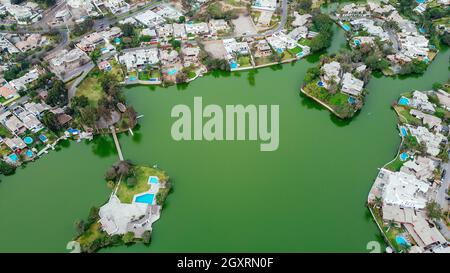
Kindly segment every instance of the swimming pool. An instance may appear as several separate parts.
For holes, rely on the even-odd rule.
[[[177,69],[172,69],[168,71],[167,74],[169,75],[173,75],[177,73]]]
[[[33,157],[33,152],[31,150],[27,150],[26,152],[26,156],[30,158]]]
[[[135,76],[130,76],[129,79],[130,81],[134,81],[138,78]]]
[[[353,97],[349,97],[348,99],[348,103],[353,105],[354,104],[358,101],[354,98]]]
[[[402,96],[399,100],[398,103],[398,104],[403,106],[408,105],[409,105],[410,102],[408,98]]]
[[[409,157],[410,156],[406,153],[402,153],[401,155],[400,153],[400,158],[402,161],[406,161]]]
[[[360,44],[360,40],[359,39],[355,39],[354,41],[354,45],[357,46],[361,45]]]
[[[283,53],[284,50],[281,48],[277,48],[277,52],[280,54]]]
[[[405,127],[401,127],[401,133],[403,137],[406,137],[407,135],[407,131]]]
[[[343,23],[341,24],[343,29],[346,31],[350,31],[350,26],[349,26],[346,24]]]
[[[149,176],[148,181],[149,184],[158,184],[159,182],[159,178],[156,176]]]
[[[154,194],[143,194],[139,196],[136,196],[135,198],[135,202],[140,203],[154,204],[153,203],[154,197]]]
[[[401,235],[397,235],[395,239],[397,243],[397,244],[407,246],[409,245],[409,243],[407,239]]]
[[[33,143],[33,138],[32,138],[28,136],[23,139],[23,140],[27,145]]]
[[[417,3],[421,4],[426,2],[426,0],[416,0]]]
[[[318,81],[317,84],[319,87],[323,87],[324,85],[324,83],[322,81]]]
[[[41,134],[39,137],[40,140],[44,143],[46,143],[48,140],[48,138],[44,135]]]
[[[14,153],[12,154],[11,154],[8,156],[11,161],[16,162],[18,160],[18,156]]]
[[[236,69],[238,66],[236,62],[235,61],[231,61],[230,64],[230,68],[232,69]]]
[[[79,131],[77,129],[69,128],[67,131],[71,134],[75,135],[79,133]]]

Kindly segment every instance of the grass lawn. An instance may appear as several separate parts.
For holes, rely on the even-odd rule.
[[[11,149],[7,146],[5,144],[1,144],[0,147],[0,155],[1,157],[6,156],[12,153]]]
[[[193,71],[189,71],[188,74],[188,78],[191,79],[195,78],[197,74]]]
[[[148,184],[148,176],[157,176],[160,181],[167,181],[168,178],[164,171],[158,170],[145,166],[135,166],[133,171],[137,180],[136,186],[128,187],[126,181],[122,181],[119,186],[117,193],[118,198],[124,203],[131,203],[133,199],[134,195],[144,192],[148,191],[150,188],[150,184]]]
[[[104,96],[104,93],[98,80],[97,76],[88,76],[78,87],[76,92],[76,96],[81,96],[83,95],[87,97],[91,105],[95,106],[97,105],[99,100]]]
[[[287,50],[293,55],[295,55],[301,52],[302,52],[302,48],[298,46],[292,49]]]
[[[394,107],[399,114],[399,118],[401,122],[406,123],[413,125],[419,125],[421,124],[421,120],[411,115],[409,111],[410,111],[409,107],[401,106],[398,105]]]
[[[12,137],[12,135],[7,128],[2,125],[0,125],[0,136],[4,138],[4,137],[8,137],[8,138]]]
[[[138,79],[140,80],[147,81],[150,79],[149,72],[146,70],[142,71],[140,71],[138,75]]]
[[[93,224],[92,224],[87,231],[76,240],[83,246],[86,246],[90,244],[96,240],[106,235],[100,231],[100,224],[101,223],[97,222]]]
[[[299,42],[299,44],[306,46],[310,46],[311,42],[311,41],[310,39],[302,38],[301,38]]]
[[[276,62],[273,60],[273,56],[269,56],[265,57],[259,57],[255,58],[255,63],[257,66],[262,65],[270,64]]]
[[[348,104],[348,100],[349,96],[343,93],[339,92],[336,93],[329,96],[328,103],[333,106],[334,105],[343,105]]]
[[[154,69],[152,70],[151,70],[150,74],[150,78],[158,78],[158,80],[161,76],[161,73],[158,71],[160,70]]]
[[[296,57],[292,55],[289,51],[285,50],[282,55],[282,61],[288,60],[293,58]]]
[[[404,162],[397,156],[396,159],[384,167],[387,169],[391,171],[398,172],[403,165]]]
[[[241,67],[246,67],[251,66],[250,57],[248,56],[240,56],[237,61],[238,61],[238,62]]]
[[[123,71],[121,67],[117,62],[115,59],[112,59],[109,61],[112,67],[112,70],[109,72],[106,73],[113,73],[117,78],[119,82],[123,81],[124,79],[124,75]]]

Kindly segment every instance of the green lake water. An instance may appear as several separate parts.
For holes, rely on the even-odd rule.
[[[414,89],[422,90],[431,88],[432,83],[447,81],[449,74],[448,65],[450,50],[443,50],[421,78],[372,78],[365,106],[350,123],[337,120],[327,111],[299,94],[299,88],[307,68],[313,66],[314,57],[291,64],[241,73],[213,73],[184,86],[175,86],[168,88],[132,87],[125,90],[128,100],[143,117],[134,136],[124,134],[119,137],[125,157],[137,163],[156,164],[167,171],[174,184],[174,190],[169,197],[160,220],[155,224],[151,246],[138,245],[105,249],[103,252],[299,252],[367,252],[366,246],[369,241],[380,240],[380,234],[365,205],[368,192],[380,166],[393,158],[400,140],[396,127],[396,117],[390,106],[399,94]],[[87,217],[90,206],[105,203],[110,193],[103,178],[105,170],[117,159],[111,136],[97,138],[91,143],[68,143],[59,151],[53,152],[10,177],[3,177],[0,186],[0,252],[66,252],[65,246],[74,234],[73,222],[77,219]],[[257,141],[212,142],[202,141],[173,141],[169,130],[174,120],[169,117],[173,106],[180,103],[193,106],[193,96],[201,96],[204,104],[245,104],[280,105],[280,148],[273,152],[260,152]],[[332,51],[339,49],[343,37],[341,33],[336,38]]]

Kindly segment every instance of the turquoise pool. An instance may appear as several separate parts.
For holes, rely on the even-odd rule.
[[[33,152],[31,150],[27,150],[26,152],[26,156],[30,158],[33,157]]]
[[[140,203],[142,203],[153,204],[154,196],[154,194],[144,194],[139,196],[138,195],[135,199],[135,202]]]
[[[349,26],[346,24],[342,24],[342,28],[346,31],[350,31],[350,26]]]
[[[354,105],[352,104],[356,104],[357,100],[353,97],[349,97],[348,99],[348,103]]]
[[[403,137],[406,137],[407,135],[407,131],[405,127],[401,127],[401,133]]]
[[[23,139],[23,140],[27,145],[33,143],[33,138],[32,138],[28,136]]]
[[[11,154],[8,156],[11,161],[16,162],[18,160],[18,156],[14,153],[12,154]]]
[[[173,69],[171,70],[170,70],[166,73],[169,75],[173,75],[177,73],[177,69]]]
[[[409,105],[410,102],[408,98],[402,96],[399,100],[398,103],[400,105],[404,106]]]
[[[39,137],[40,140],[44,143],[45,143],[49,140],[48,139],[45,135],[41,134]]]
[[[159,183],[159,180],[157,176],[149,176],[148,181],[149,184],[155,184]]]
[[[400,153],[400,158],[402,161],[406,161],[409,157],[410,156],[406,153],[402,153],[401,155]]]
[[[407,239],[401,235],[397,235],[395,239],[397,243],[397,244],[407,246],[409,245],[409,243]]]

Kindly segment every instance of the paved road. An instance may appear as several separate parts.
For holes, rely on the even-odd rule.
[[[450,163],[446,163],[442,166],[445,171],[446,169],[446,174],[439,188],[437,189],[435,198],[436,202],[440,205],[444,212],[445,211],[449,209],[449,201],[445,199],[448,195],[447,194],[450,183]],[[450,231],[442,220],[441,221],[437,221],[440,227],[440,231],[447,240],[450,240]]]
[[[80,76],[76,78],[74,82],[73,82],[68,90],[68,96],[69,102],[74,97],[76,93],[77,87],[84,79],[88,74],[95,66],[96,65],[92,62],[89,62],[89,63],[83,66],[82,68],[83,72]]]

